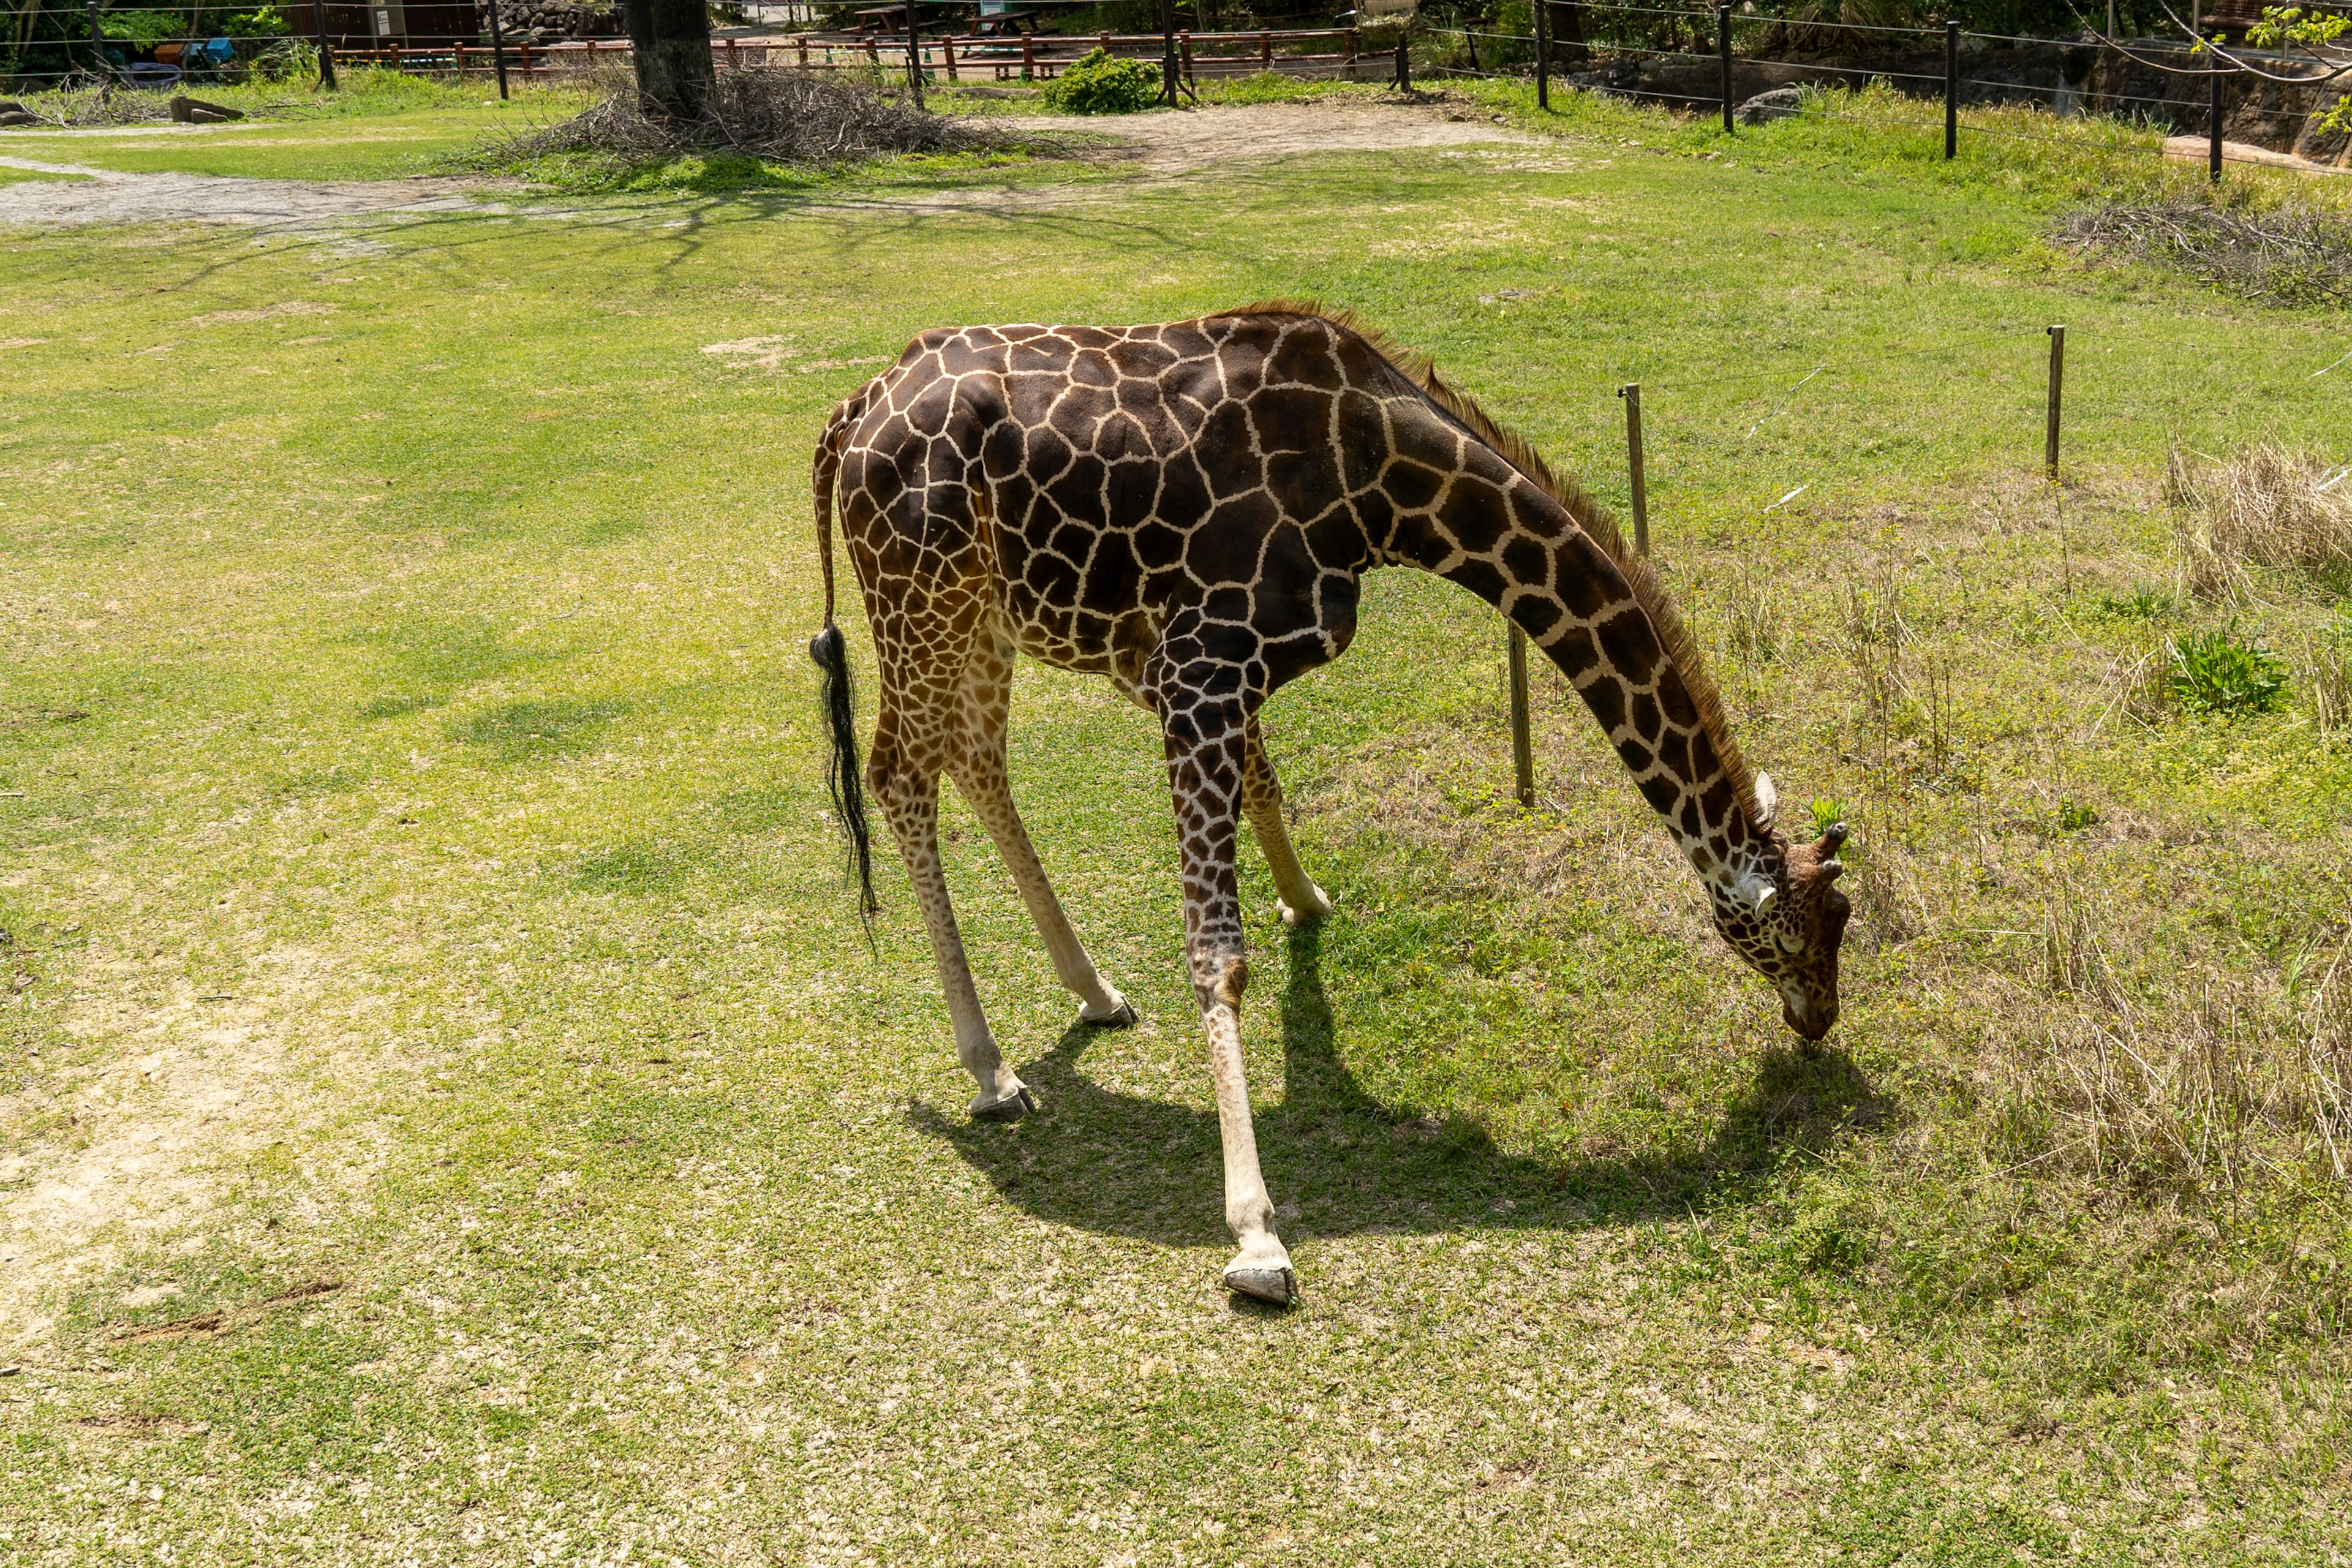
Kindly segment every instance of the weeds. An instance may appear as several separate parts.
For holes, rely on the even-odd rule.
[[[2345,485],[2346,473],[2265,440],[2228,459],[2205,458],[2174,446],[2168,459],[2164,492],[2172,508],[2176,540],[2187,564],[2189,588],[2201,599],[2244,593],[2254,567],[2297,573],[2321,587],[2340,591],[2352,584],[2352,489]]]
[[[2256,639],[2240,640],[2234,620],[2227,627],[2213,628],[2166,645],[2170,666],[2167,682],[2170,696],[2187,711],[2200,715],[2229,718],[2271,711],[2284,705],[2288,680],[2284,661]]]
[[[1723,593],[1723,610],[1729,649],[1744,663],[1757,664],[1772,662],[1782,648],[1782,632],[1779,603],[1770,579],[1743,561],[1736,569]]]
[[[1859,684],[1864,713],[1870,721],[1885,729],[1903,690],[1902,649],[1907,633],[1901,613],[1900,568],[1891,552],[1883,555],[1870,576],[1849,579],[1839,626],[1843,649]]]
[[[2318,634],[2304,637],[2296,662],[2296,679],[2315,726],[2323,738],[2332,738],[2352,731],[2352,622],[2339,621]]]
[[[2099,601],[2099,609],[2113,618],[2151,620],[2160,618],[2169,613],[2172,607],[2172,596],[2168,592],[2152,584],[2142,582],[2134,584],[2126,594],[2103,595]]]

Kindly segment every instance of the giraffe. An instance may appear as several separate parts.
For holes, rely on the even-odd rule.
[[[1838,951],[1851,908],[1836,882],[1843,825],[1803,844],[1780,830],[1771,780],[1744,762],[1696,647],[1644,560],[1626,549],[1610,516],[1434,373],[1350,316],[1305,301],[1269,301],[1185,322],[1125,327],[1017,325],[928,331],[829,418],[812,464],[825,623],[810,648],[824,673],[835,803],[867,915],[875,910],[865,826],[867,791],[893,828],[929,936],[977,1119],[1013,1120],[1038,1106],[992,1037],[964,954],[937,845],[938,777],[947,772],[996,844],[1085,1025],[1135,1023],[1134,1006],[1103,977],[1061,910],[1010,796],[1004,734],[1015,656],[1101,675],[1159,721],[1181,841],[1188,971],[1207,1042],[1223,1146],[1226,1218],[1240,1248],[1222,1275],[1231,1291],[1280,1304],[1296,1300],[1297,1282],[1256,1157],[1238,1025],[1248,970],[1235,868],[1238,823],[1246,820],[1270,867],[1283,921],[1317,921],[1333,908],[1292,848],[1258,717],[1269,693],[1343,653],[1354,635],[1361,574],[1380,565],[1414,566],[1450,578],[1503,611],[1569,678],[1702,882],[1720,936],[1779,991],[1789,1027],[1817,1043],[1836,1021]],[[874,637],[880,709],[861,779],[831,556],[837,513]]]

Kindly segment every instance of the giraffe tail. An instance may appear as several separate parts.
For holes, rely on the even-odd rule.
[[[835,813],[847,840],[849,868],[858,886],[860,917],[868,927],[880,907],[873,888],[871,842],[856,729],[854,690],[845,639],[836,622],[833,565],[834,492],[843,443],[859,400],[856,398],[837,408],[819,441],[813,463],[813,484],[820,569],[824,589],[824,627],[808,647],[821,673],[820,709],[829,741],[827,784]]]

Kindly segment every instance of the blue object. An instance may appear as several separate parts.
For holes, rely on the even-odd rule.
[[[234,44],[227,37],[214,37],[202,47],[202,52],[210,58],[215,66],[226,66],[232,62],[235,57]]]

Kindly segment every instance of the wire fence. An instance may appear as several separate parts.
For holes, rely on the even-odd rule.
[[[1344,28],[1261,27],[1224,33],[1170,29],[1164,36],[948,33],[919,26],[914,39],[877,27],[862,35],[803,33],[714,37],[713,53],[723,62],[903,72],[926,82],[980,77],[1043,81],[1087,49],[1171,60],[1175,79],[1267,71],[1412,85],[1412,79],[1533,77],[1542,101],[1555,86],[1703,112],[1711,107],[1736,135],[1744,102],[1778,88],[1822,89],[1749,110],[1749,121],[1793,117],[1855,123],[1881,132],[1933,134],[1932,120],[1854,111],[1832,90],[1882,84],[1912,101],[1943,100],[1947,157],[1957,155],[1960,134],[2087,148],[2091,139],[1961,115],[1961,110],[2035,104],[2062,118],[2098,117],[2145,132],[2200,136],[2213,177],[2229,163],[2284,161],[2272,148],[2252,154],[2226,137],[2232,112],[2268,130],[2298,120],[2296,145],[2314,143],[2311,122],[2336,107],[2335,71],[2352,80],[2352,52],[2322,50],[2305,59],[2161,39],[2048,38],[1842,21],[1798,21],[1732,11],[1585,0],[1538,0],[1530,32],[1444,26],[1414,17],[1387,31],[1372,19]],[[497,1],[385,9],[320,0],[241,13],[184,4],[110,13],[89,0],[80,11],[51,5],[26,12],[80,36],[18,40],[12,54],[0,47],[0,72],[20,87],[123,85],[169,89],[255,79],[333,83],[337,62],[437,76],[537,79],[592,68],[630,47],[625,39],[557,39],[505,26]],[[2329,157],[2294,161],[2310,173],[2347,174],[2352,136],[2327,136]],[[2160,142],[2109,140],[2105,151],[2168,151]],[[413,23],[450,29],[439,37],[392,33]],[[234,30],[264,17],[284,31]],[[2298,108],[2277,100],[2299,90],[2308,101]],[[1857,46],[1843,58],[1827,46]]]
[[[1844,108],[1835,89],[1881,85],[1913,101],[1942,100],[1946,157],[1958,156],[1960,133],[2107,151],[2187,155],[2181,137],[2195,136],[2215,179],[2226,163],[2286,164],[2309,173],[2340,174],[2352,155],[2352,114],[2340,107],[2352,89],[2352,50],[2251,51],[2206,41],[2116,38],[2090,30],[2078,38],[2049,38],[1861,23],[1791,20],[1730,10],[1538,0],[1528,32],[1417,24],[1398,50],[1396,79],[1532,78],[1546,106],[1553,86],[1720,115],[1727,135],[1745,123],[1788,118],[1841,121],[1894,133],[1934,132],[1936,121]],[[1962,109],[2037,106],[2058,119],[2105,121],[2119,134],[2105,139],[1961,115]],[[2228,138],[2233,119],[2253,138],[2307,146],[2324,155],[2304,158],[2274,145],[2248,147]],[[1750,102],[1769,91],[1792,88],[1797,100]],[[1801,37],[1804,49],[1769,47]],[[1906,47],[1892,50],[1873,47],[1889,38]]]

